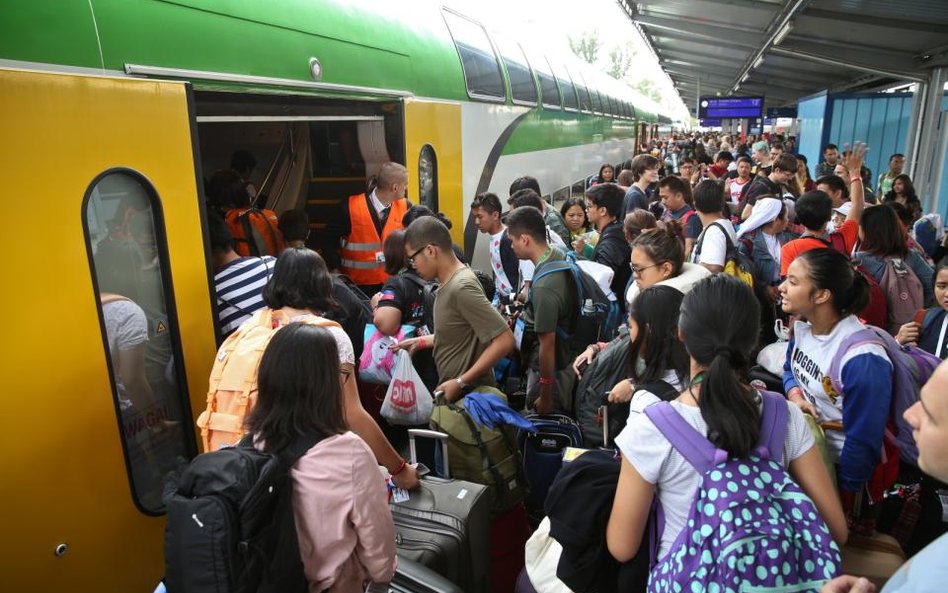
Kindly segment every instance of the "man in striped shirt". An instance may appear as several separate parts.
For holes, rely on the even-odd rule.
[[[208,221],[214,273],[214,280],[218,309],[218,321],[222,337],[225,337],[235,330],[255,312],[265,306],[261,294],[262,290],[272,273],[276,258],[269,256],[254,256],[242,257],[234,251],[234,239],[224,220],[214,212],[208,212]]]

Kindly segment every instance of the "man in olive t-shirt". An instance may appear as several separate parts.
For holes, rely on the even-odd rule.
[[[485,297],[483,288],[472,270],[458,260],[453,251],[450,233],[446,226],[434,217],[423,217],[413,221],[406,231],[405,246],[407,264],[426,280],[438,279],[440,286],[437,292],[434,307],[434,335],[410,339],[398,345],[414,353],[415,349],[432,347],[440,382],[435,391],[443,391],[448,401],[456,401],[473,388],[484,385],[494,387],[493,365],[515,348],[513,335],[503,318]]]
[[[551,267],[564,260],[564,256],[547,243],[544,217],[535,207],[522,207],[510,212],[507,222],[511,245],[518,258],[531,260],[535,265],[534,279],[523,311],[524,329],[521,351],[528,369],[527,394],[528,402],[536,397],[534,404],[539,413],[550,413],[555,409],[569,413],[572,407],[571,393],[574,376],[570,364],[572,359],[567,340],[558,335],[558,328],[569,334],[576,322],[578,307],[578,297],[571,270],[552,271]]]

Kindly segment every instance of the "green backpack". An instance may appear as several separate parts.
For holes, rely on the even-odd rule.
[[[457,402],[447,402],[442,394],[436,398],[431,420],[431,428],[448,434],[448,453],[450,477],[486,485],[490,492],[492,513],[496,516],[509,510],[524,500],[526,482],[521,473],[521,458],[516,442],[516,428],[509,426],[492,429],[476,423],[468,412],[463,398]],[[507,403],[507,396],[498,389],[478,386],[477,391],[494,394]]]

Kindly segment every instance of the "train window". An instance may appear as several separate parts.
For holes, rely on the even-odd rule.
[[[502,37],[494,37],[508,74],[513,102],[536,106],[538,99],[537,87],[528,62],[520,45],[513,41]]]
[[[444,16],[460,57],[469,97],[495,101],[505,101],[506,95],[499,62],[485,30],[481,25],[449,10],[444,10]]]
[[[602,102],[599,95],[598,91],[593,88],[589,89],[592,105],[593,110],[598,113],[604,113]]]
[[[432,146],[426,144],[422,148],[419,155],[418,169],[419,187],[419,203],[429,208],[434,212],[439,212],[438,203],[437,162],[436,154]]]
[[[115,170],[100,175],[89,188],[83,206],[86,245],[100,305],[100,317],[115,409],[134,503],[145,513],[157,514],[163,511],[162,494],[163,476],[192,454],[193,434],[180,359],[177,334],[177,325],[169,299],[171,295],[166,242],[160,204],[153,188],[143,177],[131,171]]]
[[[578,110],[578,97],[575,88],[569,75],[565,68],[566,67],[561,67],[557,73],[557,77],[564,102],[564,107],[568,109]]]
[[[531,63],[540,85],[542,104],[546,107],[554,109],[560,109],[560,99],[556,81],[552,74],[551,68],[543,55],[534,54],[531,58]]]
[[[577,85],[577,89],[579,93],[580,106],[583,111],[591,111],[591,104],[589,92],[588,88],[585,85],[581,86]]]

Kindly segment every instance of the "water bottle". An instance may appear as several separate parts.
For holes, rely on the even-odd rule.
[[[584,303],[582,308],[582,312],[583,316],[593,316],[598,312],[592,299],[586,299]]]

